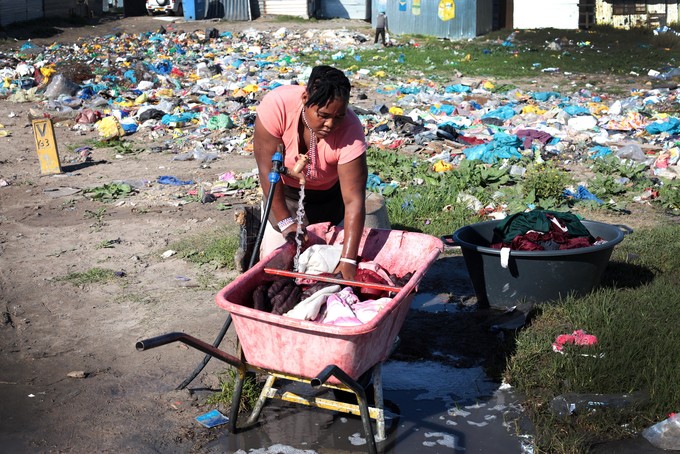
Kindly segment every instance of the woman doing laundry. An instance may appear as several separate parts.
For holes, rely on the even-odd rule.
[[[366,185],[368,172],[366,160],[366,141],[362,125],[358,117],[349,107],[351,83],[343,72],[330,66],[316,66],[312,70],[306,85],[281,85],[263,97],[257,109],[253,142],[260,182],[265,198],[269,193],[270,186],[268,175],[272,168],[272,157],[281,143],[284,148],[284,168],[298,170],[281,175],[281,183],[276,184],[271,204],[269,217],[260,249],[261,258],[294,237],[297,229],[297,211],[301,185],[304,185],[304,225],[325,222],[343,226],[345,234],[341,258],[335,273],[341,273],[344,279],[353,280],[356,273],[359,243],[364,229],[366,206]]]

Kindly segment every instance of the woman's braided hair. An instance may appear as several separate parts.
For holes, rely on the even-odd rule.
[[[325,106],[330,102],[337,98],[343,99],[345,102],[349,102],[350,97],[351,85],[349,80],[342,71],[330,66],[325,65],[321,65],[313,68],[308,81],[306,90],[308,95],[308,99],[304,106],[308,107],[313,106]]]

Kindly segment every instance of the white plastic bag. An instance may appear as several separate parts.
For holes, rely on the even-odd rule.
[[[385,32],[385,40],[386,44],[390,42],[390,36],[389,32]]]
[[[680,413],[677,413],[658,423],[647,428],[642,431],[642,436],[655,446],[661,449],[668,450],[680,450]]]

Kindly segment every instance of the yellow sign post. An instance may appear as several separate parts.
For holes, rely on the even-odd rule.
[[[35,139],[37,153],[39,158],[42,174],[58,174],[62,173],[57,149],[57,145],[52,123],[52,120],[48,118],[31,120]]]

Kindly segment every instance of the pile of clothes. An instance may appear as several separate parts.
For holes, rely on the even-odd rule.
[[[600,238],[594,238],[577,216],[571,213],[546,210],[532,210],[532,211],[517,213],[506,218],[494,227],[494,238],[490,247],[497,249],[504,249],[528,251],[557,250],[571,249],[591,246],[605,242]]]
[[[253,293],[253,308],[301,320],[308,320],[320,323],[342,326],[353,326],[370,322],[392,299],[388,291],[360,286],[353,287],[318,281],[310,276],[303,278],[280,278],[260,284]],[[298,271],[310,275],[333,277],[342,279],[342,275],[332,275],[341,257],[341,246],[331,245],[312,245],[299,256]],[[408,273],[401,277],[389,273],[376,262],[359,258],[355,280],[358,283],[372,283],[395,287],[401,287],[409,281],[414,273]]]

